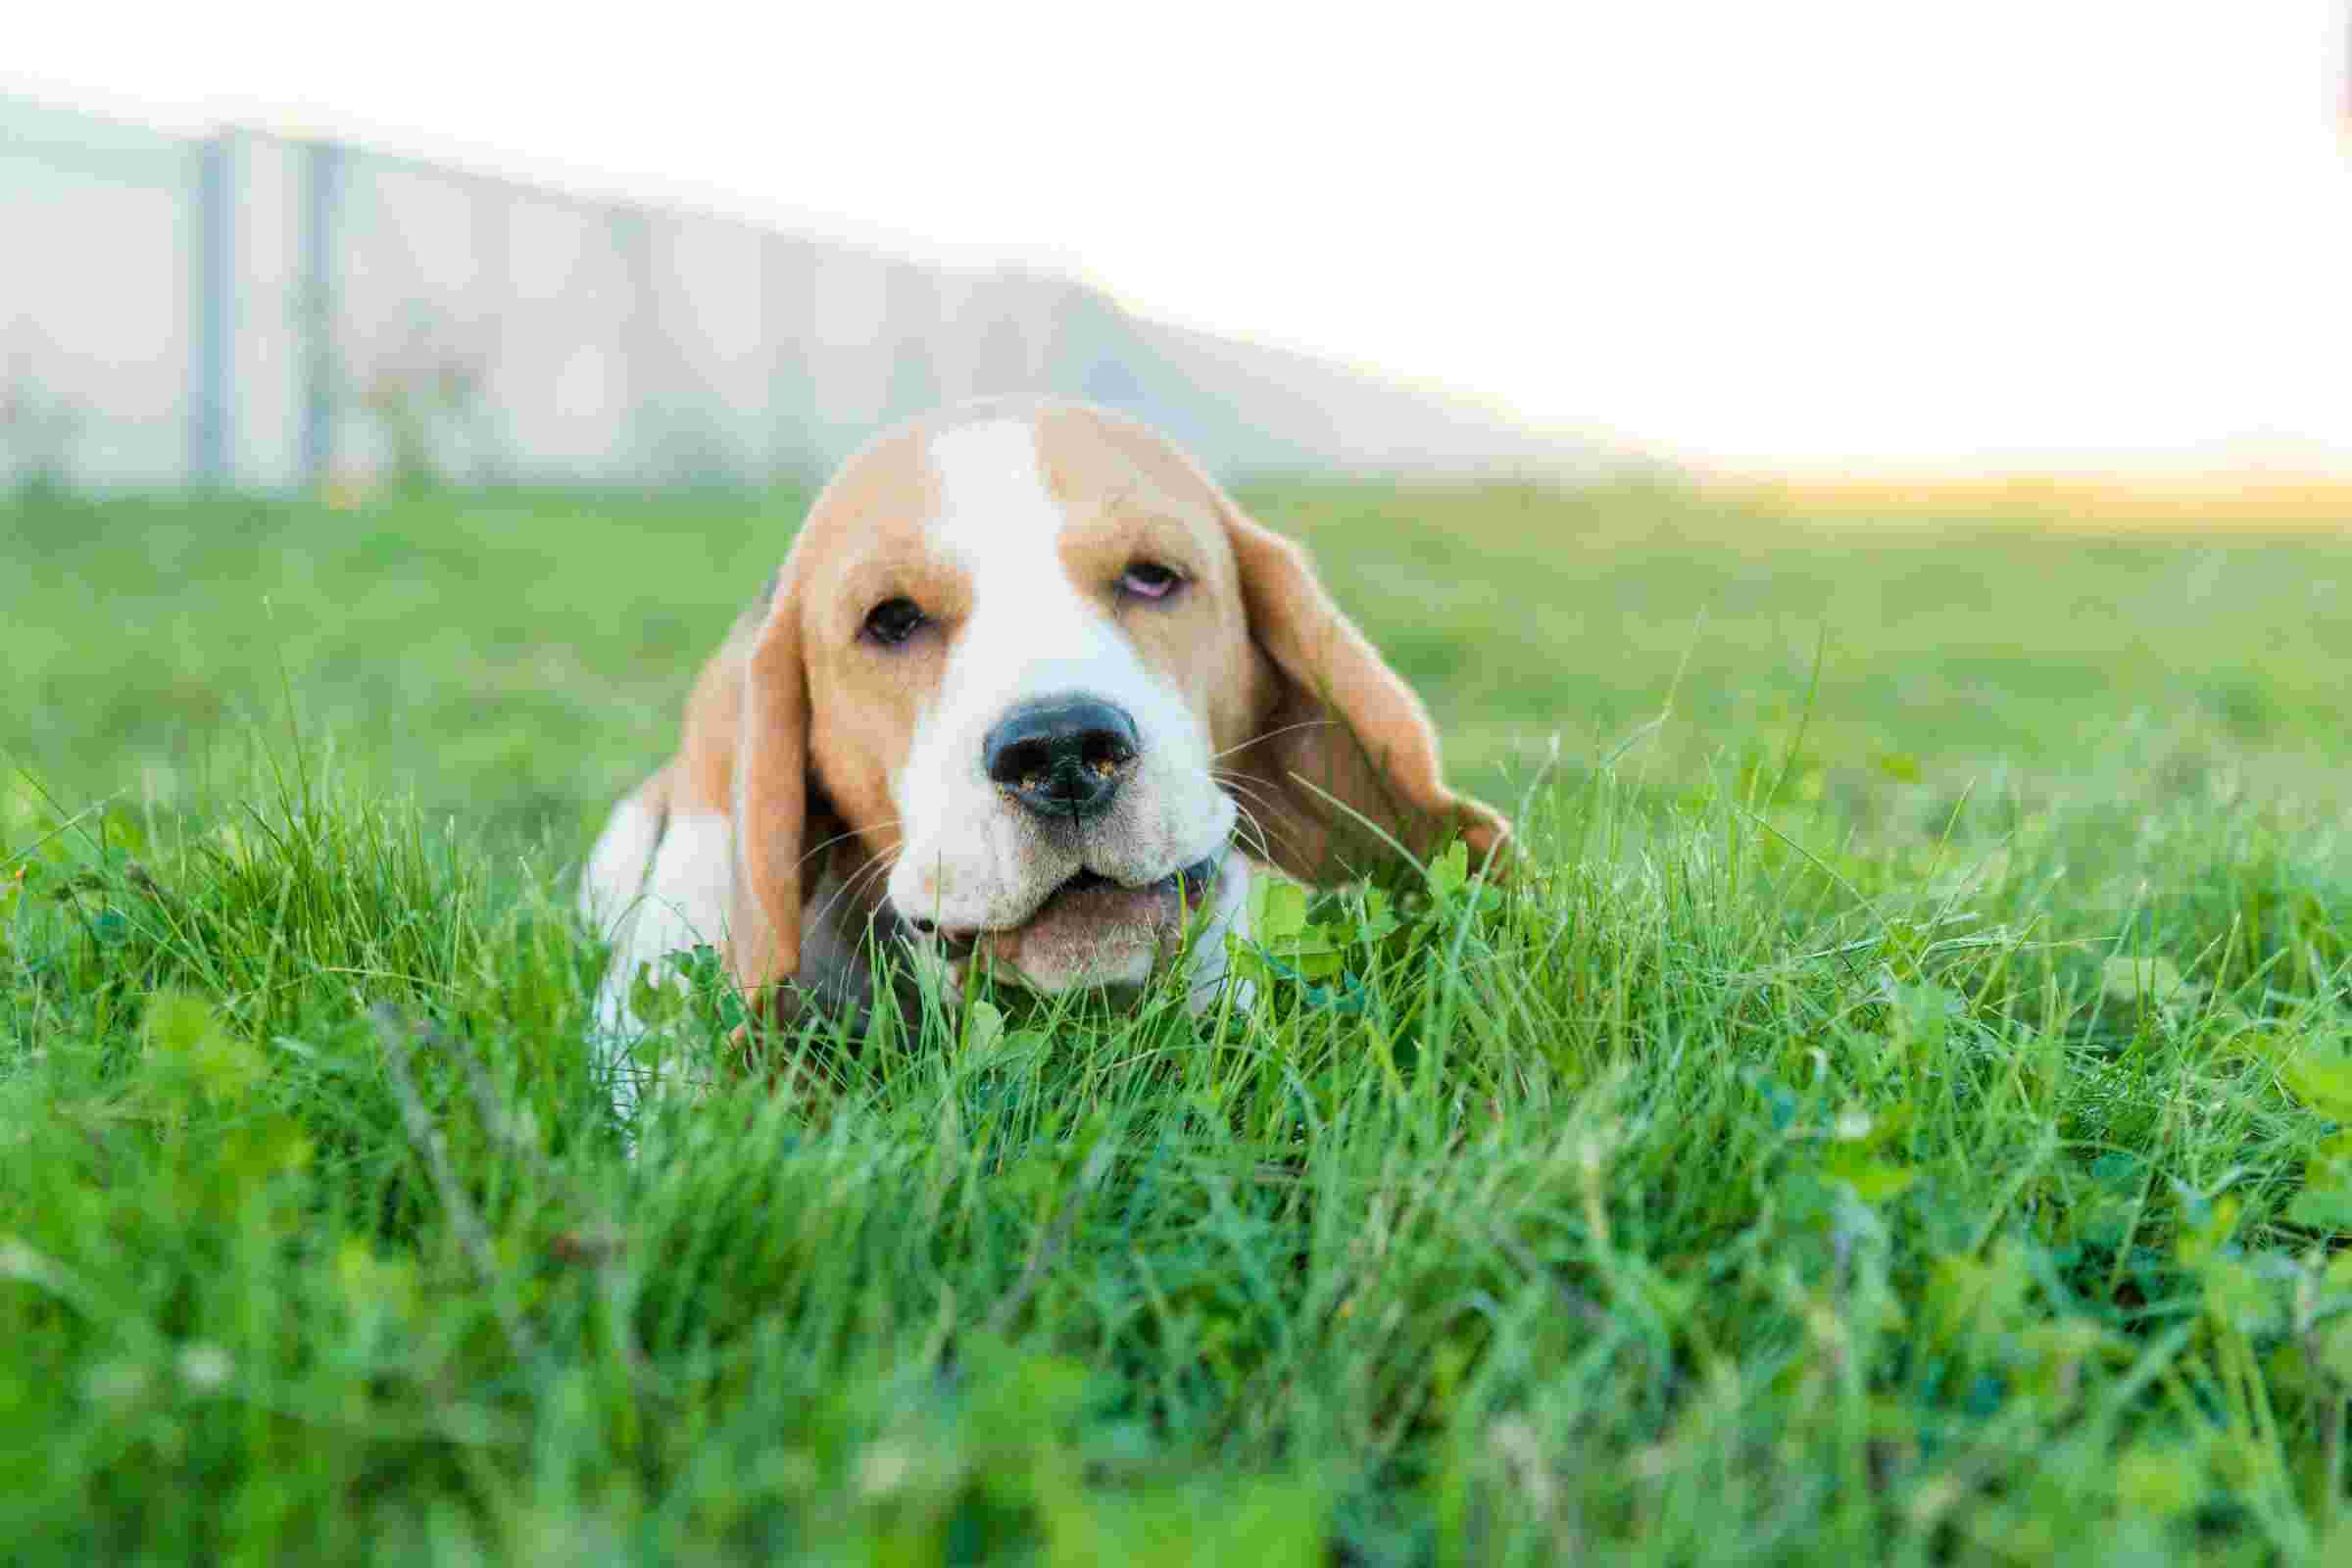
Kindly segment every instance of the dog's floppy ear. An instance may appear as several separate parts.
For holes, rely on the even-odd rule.
[[[775,988],[798,973],[801,958],[805,860],[809,843],[808,699],[794,573],[788,568],[778,578],[743,661],[739,725],[733,762],[732,798],[736,858],[727,958],[730,973],[756,1011],[763,1007]]]
[[[1254,785],[1244,801],[1264,833],[1264,849],[1282,870],[1312,882],[1332,881],[1395,857],[1383,834],[1419,858],[1458,833],[1476,863],[1502,869],[1510,835],[1506,820],[1484,804],[1448,791],[1442,776],[1437,737],[1421,702],[1325,592],[1300,547],[1256,523],[1228,503],[1225,527],[1235,557],[1254,654],[1272,673],[1262,684],[1251,737],[1228,760]]]

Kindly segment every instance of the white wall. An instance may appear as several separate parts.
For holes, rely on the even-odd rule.
[[[182,478],[189,461],[191,362],[190,152],[172,138],[0,100],[0,485],[53,465],[69,483],[167,484]]]
[[[270,491],[420,467],[455,481],[741,482],[830,464],[887,420],[970,394],[1050,391],[1117,403],[1187,439],[1213,467],[1373,464],[1401,470],[1558,452],[1548,441],[1316,362],[1134,319],[1098,291],[1036,272],[956,272],[732,220],[604,203],[352,149],[234,131],[194,143],[0,99],[0,485],[44,463],[77,485],[156,485],[194,480]]]

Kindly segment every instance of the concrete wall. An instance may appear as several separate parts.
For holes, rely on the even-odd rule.
[[[887,420],[972,394],[1051,391],[1124,407],[1194,444],[1213,466],[1449,466],[1557,455],[1557,444],[1316,362],[1136,320],[1096,290],[1030,271],[956,272],[741,222],[608,203],[331,145],[232,130],[190,142],[0,99],[0,484],[40,470],[84,487],[202,482],[267,491],[416,472],[451,481],[748,482],[827,466]]]
[[[0,101],[0,484],[47,471],[70,481],[153,485],[178,481],[190,466],[194,362],[193,157],[177,139]]]

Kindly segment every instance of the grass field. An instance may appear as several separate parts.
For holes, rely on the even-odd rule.
[[[1902,522],[1659,487],[1578,494],[1327,485],[1254,493],[1261,517],[1310,540],[1339,595],[1431,701],[1462,779],[1519,815],[1535,868],[1505,894],[1463,883],[1449,864],[1314,904],[1251,1010],[1192,1025],[1166,996],[1123,1016],[1007,997],[794,1043],[836,1086],[805,1100],[745,1088],[651,1117],[627,1159],[581,1048],[598,955],[568,920],[569,875],[610,800],[667,749],[685,681],[788,538],[800,498],[427,497],[346,510],[220,500],[0,505],[0,1539],[12,1558],[1184,1562],[2352,1562],[2352,526],[2082,536],[2010,514]],[[723,1000],[707,988],[673,1023],[684,1049],[709,1049]]]

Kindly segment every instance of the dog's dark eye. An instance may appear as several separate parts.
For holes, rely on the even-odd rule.
[[[894,646],[904,642],[925,623],[926,618],[919,606],[909,599],[901,597],[887,600],[870,611],[863,622],[863,632],[878,644]]]
[[[1163,600],[1175,592],[1184,580],[1176,570],[1162,564],[1148,562],[1131,564],[1120,578],[1119,589],[1123,595],[1148,600]]]

